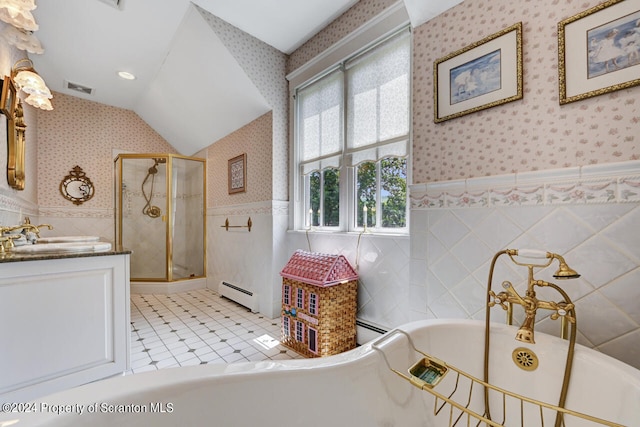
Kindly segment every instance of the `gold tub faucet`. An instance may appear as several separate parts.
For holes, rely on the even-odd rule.
[[[501,286],[506,290],[497,294],[490,290],[489,308],[498,305],[507,311],[507,323],[512,324],[512,304],[522,305],[525,313],[525,319],[516,336],[517,340],[527,343],[534,344],[534,326],[538,308],[554,311],[550,316],[551,320],[562,319],[561,335],[565,339],[568,323],[575,324],[575,318],[574,305],[566,293],[555,284],[542,280],[538,280],[533,277],[533,269],[547,267],[556,259],[559,263],[559,268],[552,276],[558,279],[568,279],[581,277],[578,273],[569,267],[562,256],[549,252],[530,250],[506,250],[505,252],[515,264],[527,267],[528,271],[527,289],[523,297],[518,294],[511,282],[505,280]],[[561,294],[564,300],[559,302],[541,300],[536,297],[535,286],[553,288]],[[544,258],[549,260],[541,264],[528,264],[519,262],[513,257],[518,255],[530,258]]]
[[[559,264],[559,268],[552,276],[557,279],[568,279],[581,277],[578,273],[569,267],[562,256],[554,253],[536,250],[525,250],[505,249],[495,254],[491,263],[488,282],[487,307],[499,305],[507,312],[507,323],[511,326],[513,319],[513,307],[516,303],[524,308],[525,320],[517,332],[516,340],[529,344],[535,344],[534,337],[534,328],[537,312],[540,308],[554,311],[550,316],[551,320],[561,319],[561,337],[569,340],[565,368],[558,406],[564,409],[570,380],[577,333],[577,326],[575,306],[566,292],[556,284],[534,278],[532,269],[548,267],[556,259]],[[506,290],[496,293],[491,289],[495,265],[499,257],[505,254],[516,264],[527,267],[528,271],[527,288],[524,296],[520,295],[509,281],[502,281],[502,287]],[[485,343],[484,382],[489,382],[490,309],[486,309],[485,322]],[[536,297],[535,286],[552,288],[560,294],[563,299],[558,302],[541,300]],[[537,263],[525,263],[515,260],[516,256],[547,260]],[[565,426],[561,413],[557,413],[554,427]],[[485,407],[490,420],[488,391],[485,390]],[[567,337],[569,325],[571,325],[570,335]]]

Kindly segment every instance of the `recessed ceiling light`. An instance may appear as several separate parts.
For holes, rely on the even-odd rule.
[[[121,71],[119,72],[118,73],[119,77],[120,77],[127,80],[133,80],[136,78],[135,75],[125,71]]]

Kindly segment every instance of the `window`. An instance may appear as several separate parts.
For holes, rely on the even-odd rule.
[[[318,314],[317,303],[318,299],[317,298],[317,294],[313,293],[309,293],[309,314],[316,315]]]
[[[283,316],[282,319],[282,333],[283,337],[289,337],[290,335],[290,326],[289,317],[287,316]]]
[[[309,350],[314,353],[317,353],[317,331],[309,326],[308,331],[308,342],[309,340],[308,346]]]
[[[290,300],[291,286],[287,285],[286,284],[283,288],[283,304],[288,305],[290,305]]]
[[[297,308],[302,309],[304,309],[304,290],[300,288],[298,288],[297,291],[297,297],[296,304]]]
[[[319,78],[304,85],[296,91],[296,144],[297,172],[300,194],[299,202],[296,206],[298,221],[302,228],[314,227],[347,231],[368,227],[380,231],[407,231],[407,189],[410,119],[411,46],[409,30],[403,30],[340,64]]]
[[[303,323],[299,321],[295,321],[296,333],[296,341],[300,342],[304,342],[304,325]]]

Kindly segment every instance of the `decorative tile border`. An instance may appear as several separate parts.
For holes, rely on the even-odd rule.
[[[45,208],[40,208],[39,215],[45,217],[79,218],[114,219],[114,213],[113,209],[97,209],[73,207],[74,208],[54,207],[47,207]]]
[[[569,170],[555,170],[477,178],[462,180],[414,185],[410,186],[410,200],[412,209],[422,209],[519,206],[539,206],[577,204],[640,203],[640,162],[633,161],[606,165],[591,166]]]
[[[2,191],[0,191],[0,224],[21,223],[25,216],[33,217],[37,217],[38,213],[38,209],[36,205],[32,203],[19,198],[11,194],[6,194]]]

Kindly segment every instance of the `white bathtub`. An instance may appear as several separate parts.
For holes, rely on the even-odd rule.
[[[0,416],[0,427],[8,426],[15,419],[15,426],[195,426],[206,425],[225,426],[365,426],[449,426],[449,406],[437,416],[433,416],[434,398],[430,393],[419,389],[389,370],[382,355],[370,343],[340,355],[317,359],[210,365],[176,368],[109,379],[48,396],[30,405],[31,413],[6,413]],[[536,334],[536,344],[528,346],[514,340],[516,328],[500,324],[492,324],[490,382],[506,389],[556,405],[564,370],[567,342],[541,333]],[[627,426],[640,426],[640,371],[607,356],[581,346],[576,346],[572,379],[566,407]],[[411,322],[401,328],[410,334],[418,348],[479,378],[483,377],[484,322],[466,320],[436,321]],[[402,334],[393,334],[376,341],[392,367],[404,372],[423,356],[413,352]],[[541,365],[533,372],[523,371],[512,362],[512,349],[526,347],[534,350]],[[519,401],[514,404],[507,398],[508,416],[505,426],[519,426]],[[569,416],[565,419],[567,427],[599,425]],[[525,426],[540,426],[539,413],[525,408],[526,417],[533,411],[533,421],[525,422]],[[436,388],[444,390],[454,379],[450,371]],[[553,426],[556,413],[544,412],[545,426]],[[494,420],[502,418],[499,402],[491,407]],[[468,426],[464,416],[457,426]]]

